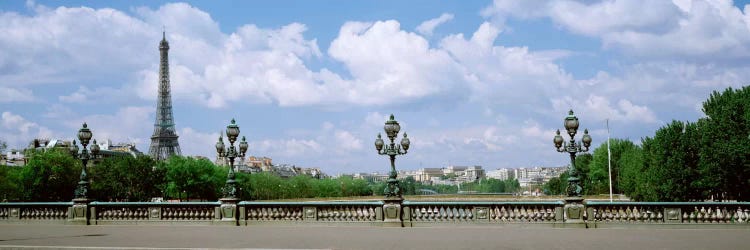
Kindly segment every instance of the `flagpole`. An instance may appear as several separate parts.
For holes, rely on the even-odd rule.
[[[613,202],[613,191],[612,187],[611,162],[611,155],[610,146],[611,142],[610,135],[610,131],[608,123],[608,119],[607,118],[606,123],[608,135],[607,145],[608,155],[609,183],[610,202]]]

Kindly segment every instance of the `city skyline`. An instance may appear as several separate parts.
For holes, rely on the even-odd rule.
[[[276,162],[319,168],[327,173],[386,172],[389,162],[375,153],[373,142],[392,112],[413,143],[409,153],[396,161],[399,170],[452,165],[481,165],[489,169],[524,166],[566,166],[568,158],[554,151],[552,139],[571,107],[592,136],[594,149],[606,140],[605,120],[609,118],[613,138],[628,138],[636,142],[672,120],[696,120],[701,117],[700,104],[712,91],[748,85],[750,48],[750,8],[745,1],[598,1],[581,3],[567,0],[514,2],[502,0],[442,3],[382,1],[362,2],[336,2],[334,7],[294,0],[271,3],[191,3],[149,2],[0,2],[0,81],[0,137],[12,148],[24,147],[36,137],[72,139],[83,121],[88,123],[96,139],[135,143],[142,152],[148,147],[153,130],[159,66],[158,44],[165,29],[170,45],[170,67],[175,122],[184,155],[215,156],[214,142],[232,118],[236,119],[250,145],[247,155],[268,156]]]

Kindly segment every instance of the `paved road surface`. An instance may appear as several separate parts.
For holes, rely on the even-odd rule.
[[[497,227],[478,227],[392,228],[370,227],[318,227],[254,226],[248,227],[196,226],[82,226],[47,225],[0,225],[0,248],[17,248],[21,247],[42,248],[52,247],[91,248],[236,248],[263,249],[638,249],[750,249],[750,230],[746,229],[572,229]]]

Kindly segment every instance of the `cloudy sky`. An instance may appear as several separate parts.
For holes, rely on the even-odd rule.
[[[388,159],[375,153],[373,142],[388,115],[393,113],[413,142],[410,153],[397,159],[398,169],[458,165],[481,165],[487,168],[565,165],[567,157],[554,151],[552,139],[569,109],[575,110],[583,128],[590,128],[596,147],[606,138],[605,120],[609,118],[613,137],[639,140],[672,120],[695,120],[702,116],[700,104],[712,91],[747,85],[750,78],[750,6],[747,1],[709,0],[653,0],[397,1],[297,1],[186,2],[136,1],[104,2],[0,1],[0,138],[12,148],[24,147],[35,137],[72,139],[83,121],[87,122],[97,139],[136,143],[140,150],[147,151],[155,117],[159,55],[158,46],[164,26],[170,45],[170,64],[174,114],[183,154],[215,157],[213,144],[230,119],[235,118],[250,142],[249,154],[274,158],[274,162],[322,168],[326,173],[387,171]]]

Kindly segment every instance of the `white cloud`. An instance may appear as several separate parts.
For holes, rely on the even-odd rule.
[[[509,17],[530,18],[548,17],[561,27],[572,32],[600,38],[605,47],[618,48],[624,50],[626,54],[650,58],[671,58],[677,56],[704,61],[722,59],[734,60],[750,56],[750,16],[747,5],[744,12],[728,0],[665,1],[633,0],[616,0],[580,2],[571,0],[527,1],[495,0],[492,5],[483,10],[483,14],[502,26]]]
[[[115,75],[121,77],[143,66],[151,51],[147,50],[144,41],[156,41],[157,29],[122,12],[108,8],[94,9],[85,7],[75,8],[60,7],[55,9],[36,7],[30,17],[11,12],[0,12],[0,35],[0,82],[11,82],[18,85],[43,84],[98,80],[111,80]]]
[[[360,151],[363,147],[362,143],[360,139],[355,137],[350,131],[339,130],[334,133],[335,144],[337,149],[344,151]]]
[[[473,98],[482,102],[499,103],[522,103],[537,105],[546,102],[544,96],[552,96],[558,93],[557,89],[570,85],[573,79],[570,75],[553,62],[555,58],[546,53],[540,55],[524,47],[515,47],[493,46],[494,42],[500,33],[500,29],[488,22],[484,22],[474,33],[470,39],[466,40],[462,34],[447,36],[440,43],[440,47],[448,52],[461,66],[467,77],[468,84],[472,90]],[[534,93],[533,95],[519,93]]]
[[[120,142],[136,143],[138,149],[145,152],[150,144],[150,138],[145,136],[150,136],[153,130],[153,126],[145,126],[154,122],[150,116],[153,112],[154,108],[149,106],[126,106],[118,109],[114,114],[94,114],[63,121],[65,131],[63,134],[70,134],[72,138],[80,127],[82,123],[86,122],[89,129],[91,129],[93,134],[93,138],[99,141],[110,140],[115,143]]]
[[[366,116],[364,120],[365,125],[369,127],[382,127],[384,124],[388,119],[388,115],[382,114],[378,112],[369,112]]]
[[[658,122],[655,114],[646,106],[636,105],[626,99],[621,99],[617,102],[617,106],[613,107],[607,97],[591,94],[579,104],[575,99],[569,96],[561,98],[552,99],[552,104],[557,113],[563,113],[569,109],[573,109],[578,114],[585,114],[587,119],[592,119],[596,121],[602,121],[608,119],[619,121],[645,123],[653,123]]]
[[[212,160],[215,155],[215,144],[218,140],[219,136],[219,132],[208,133],[204,133],[196,130],[190,127],[185,127],[180,129],[178,134],[180,147],[183,155],[190,156],[196,155],[205,156]],[[147,151],[149,148],[143,148]],[[147,146],[148,147],[150,145],[150,141]]]
[[[423,35],[428,36],[432,36],[433,32],[436,27],[453,19],[455,15],[448,13],[444,13],[439,16],[439,17],[428,20],[423,22],[419,25],[416,27],[416,31]]]
[[[20,115],[15,114],[9,111],[4,111],[0,117],[2,118],[1,122],[2,126],[0,129],[0,139],[6,142],[9,148],[21,148],[26,147],[33,138],[50,138],[55,135],[51,130],[44,126],[41,126],[35,122],[30,121]]]
[[[446,51],[431,48],[425,38],[416,34],[401,30],[399,22],[392,20],[372,23],[350,22],[344,24],[341,28],[338,37],[332,42],[328,52],[331,57],[342,62],[354,78],[347,86],[341,86],[344,90],[342,94],[346,101],[369,105],[381,105],[387,103],[397,104],[429,97],[450,95],[459,97],[465,95],[465,89],[460,85],[464,81],[462,73]],[[434,74],[429,72],[441,72],[441,74]]]
[[[35,100],[34,96],[31,90],[23,88],[12,88],[8,87],[0,86],[0,103],[21,102],[30,102]]]

